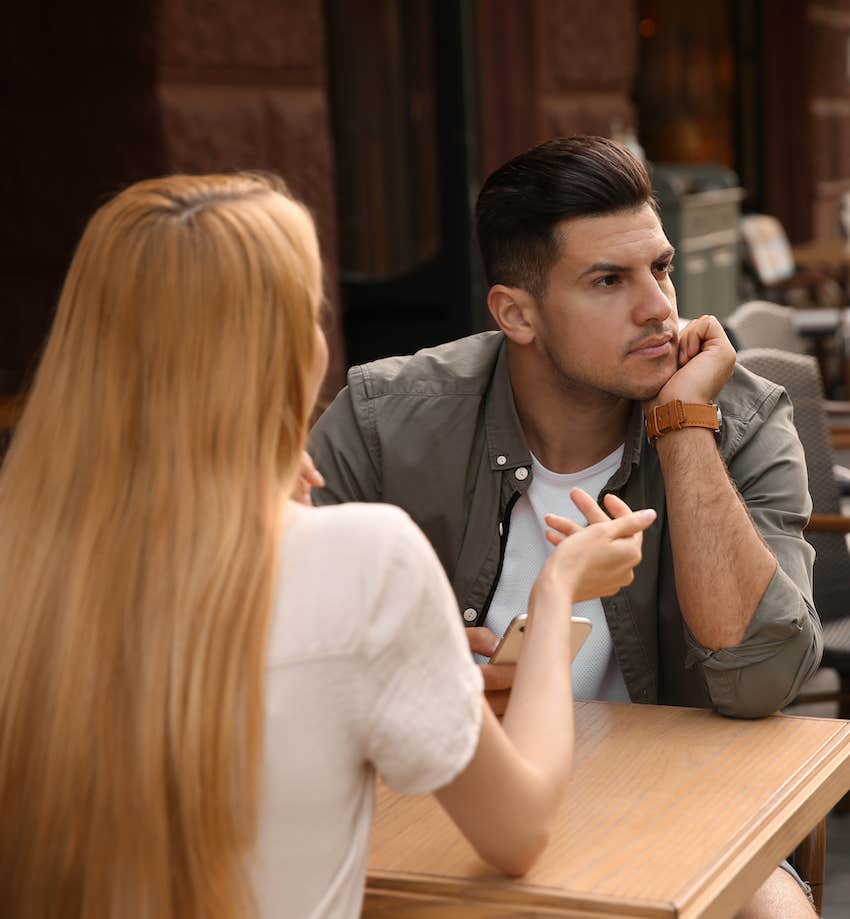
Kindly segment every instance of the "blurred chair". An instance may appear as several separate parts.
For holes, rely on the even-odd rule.
[[[740,226],[741,234],[747,253],[749,265],[752,269],[759,284],[769,286],[786,283],[795,273],[795,265],[789,241],[783,227],[777,219],[769,215],[759,214],[751,214],[741,218]]]
[[[724,321],[724,326],[736,350],[755,348],[773,348],[797,354],[814,353],[818,360],[824,388],[832,394],[844,384],[845,354],[844,331],[838,312],[821,310],[807,312],[763,300],[756,300],[739,305]],[[813,329],[800,320],[826,312],[830,312],[830,319],[812,335]],[[809,334],[802,334],[801,327],[808,330]]]
[[[741,218],[740,227],[744,250],[744,268],[753,282],[758,297],[803,308],[818,307],[838,307],[844,304],[844,295],[841,286],[835,278],[827,272],[798,268],[786,233],[778,218],[764,214],[751,214]]]
[[[850,718],[850,554],[845,534],[850,533],[850,517],[842,515],[838,487],[832,472],[835,462],[819,372],[814,358],[767,348],[746,349],[738,352],[738,363],[755,373],[783,386],[788,393],[794,408],[794,420],[805,454],[814,512],[804,534],[817,553],[814,569],[814,600],[824,628],[824,651],[821,666],[835,669],[839,673],[840,689],[838,693],[803,694],[798,701],[802,703],[838,699],[840,718]],[[850,426],[843,432],[850,436]]]
[[[762,300],[746,302],[739,306],[723,321],[737,350],[756,348],[771,348],[799,354],[807,353],[808,349],[805,341],[797,330],[794,320],[793,308]]]
[[[839,211],[838,213],[839,225],[842,235],[846,239],[850,239],[850,192],[844,192],[839,201]]]

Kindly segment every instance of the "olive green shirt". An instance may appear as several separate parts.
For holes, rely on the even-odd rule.
[[[643,555],[632,584],[602,601],[618,662],[633,702],[713,707],[722,713],[742,717],[762,717],[789,703],[819,664],[822,645],[821,628],[812,600],[813,551],[801,534],[811,510],[803,452],[793,424],[791,404],[783,389],[739,367],[717,398],[724,415],[719,450],[755,524],[779,563],[739,647],[709,650],[696,641],[682,618],[675,589],[673,554],[665,510],[665,485],[657,454],[645,437],[641,405],[636,402],[629,422],[622,462],[598,497],[612,491],[634,508],[653,507],[659,516],[643,537]],[[502,333],[486,332],[403,357],[393,357],[350,369],[347,384],[312,430],[309,449],[327,484],[312,494],[317,505],[348,501],[385,502],[403,507],[430,539],[451,582],[466,626],[483,624],[500,573],[513,503],[532,483],[531,456],[516,412]]]

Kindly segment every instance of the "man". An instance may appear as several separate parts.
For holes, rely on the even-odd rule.
[[[659,521],[644,534],[643,560],[627,588],[580,611],[593,619],[592,648],[577,657],[576,696],[713,707],[723,714],[747,718],[768,715],[789,702],[820,662],[820,626],[812,602],[812,551],[801,536],[811,509],[802,450],[793,428],[790,402],[781,389],[736,367],[734,351],[716,319],[702,316],[679,333],[671,273],[673,252],[660,223],[645,168],[627,150],[606,139],[581,137],[548,142],[516,158],[489,176],[476,208],[479,240],[489,284],[488,307],[500,330],[350,370],[348,384],[316,425],[309,449],[327,484],[314,492],[315,502],[384,501],[404,507],[430,538],[453,585],[473,650],[488,656],[513,615],[520,612],[547,551],[546,529],[570,533],[571,523],[544,514],[578,515],[568,499],[571,486],[580,485],[615,515],[622,505],[656,508]],[[484,663],[485,684],[496,710],[503,706],[512,670]],[[770,888],[794,898],[800,890],[780,871]],[[603,512],[596,506],[579,508],[591,524]]]

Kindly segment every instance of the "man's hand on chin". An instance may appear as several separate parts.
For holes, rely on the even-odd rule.
[[[677,399],[685,403],[711,403],[731,376],[735,365],[735,350],[715,316],[705,315],[688,323],[679,336],[677,360],[678,368],[657,395],[645,401],[643,407],[645,414],[657,405],[662,405]]]
[[[479,665],[483,676],[485,692],[485,696],[495,714],[500,717],[504,714],[508,702],[516,668],[515,664],[487,664]],[[471,651],[490,658],[498,643],[498,637],[487,627],[470,627],[465,630]]]

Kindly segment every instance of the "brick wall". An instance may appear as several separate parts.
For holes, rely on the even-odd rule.
[[[781,220],[793,242],[839,236],[838,203],[843,192],[850,191],[850,0],[783,0],[782,4],[764,4],[761,41],[764,138],[761,164],[764,177],[764,209]]]
[[[598,0],[530,0],[521,4],[510,0],[481,0],[477,7],[479,42],[482,170],[485,176],[516,153],[552,137],[582,132],[611,136],[618,125],[621,130],[636,126],[631,94],[637,59],[637,17],[635,0],[607,0],[602,9]]]
[[[344,361],[338,316],[333,161],[326,96],[322,0],[283,4],[275,0],[157,0],[127,5],[98,0],[85,4],[57,0],[49,4],[16,4],[6,24],[13,37],[0,61],[0,79],[12,89],[0,102],[0,199],[5,203],[0,218],[0,396],[24,388],[36,362],[73,249],[89,216],[105,198],[138,179],[177,170],[196,172],[260,167],[280,172],[314,212],[320,232],[332,309],[330,392],[341,384]]]
[[[158,33],[159,63],[156,92],[160,104],[165,161],[169,170],[196,172],[237,169],[270,169],[283,175],[293,191],[308,204],[316,218],[325,263],[326,285],[333,317],[327,330],[332,356],[326,391],[334,394],[343,382],[344,359],[338,310],[337,248],[332,147],[327,99],[322,6],[320,0],[306,0],[294,5],[268,0],[161,0]]]
[[[105,198],[134,180],[161,172],[159,121],[152,88],[155,59],[153,7],[145,4],[123,5],[96,0],[89,3],[14,4],[4,20],[10,38],[0,59],[0,83],[9,89],[0,100],[0,279],[0,396],[20,391],[34,370],[71,255],[88,217]]]
[[[816,0],[808,5],[807,26],[810,68],[809,118],[811,127],[812,171],[811,198],[811,230],[816,239],[839,236],[837,212],[841,196],[850,190],[850,0]]]

